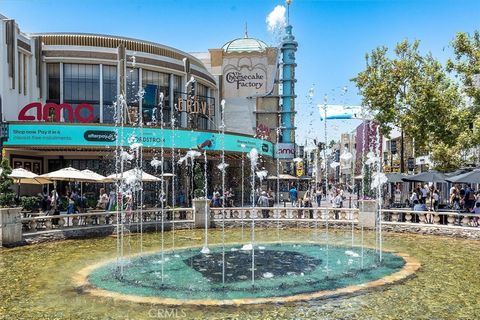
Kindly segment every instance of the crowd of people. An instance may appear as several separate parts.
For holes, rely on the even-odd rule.
[[[409,200],[412,203],[414,211],[428,211],[426,210],[434,211],[438,211],[440,200],[440,194],[438,189],[431,185],[419,185],[413,190]]]
[[[454,184],[450,189],[448,203],[450,209],[467,212],[480,213],[480,191],[475,191],[472,185],[466,184],[462,185]],[[419,185],[413,190],[409,200],[412,203],[414,211],[438,211],[440,200],[440,192],[433,184],[429,185]]]

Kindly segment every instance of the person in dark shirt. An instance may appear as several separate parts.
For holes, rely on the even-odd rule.
[[[289,190],[290,200],[293,206],[295,206],[297,204],[298,194],[296,189],[295,186],[291,186],[293,187]]]

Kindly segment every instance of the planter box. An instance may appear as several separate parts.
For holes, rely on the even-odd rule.
[[[21,242],[22,240],[22,233],[21,212],[21,208],[0,208],[0,246],[3,246]]]

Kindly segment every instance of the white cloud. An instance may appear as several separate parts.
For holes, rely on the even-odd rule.
[[[286,10],[285,6],[279,5],[278,5],[272,10],[274,11],[270,12],[266,19],[267,27],[270,32],[275,32],[282,29],[286,26],[286,18],[285,16]]]

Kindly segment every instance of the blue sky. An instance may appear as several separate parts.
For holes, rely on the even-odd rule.
[[[390,48],[403,39],[421,39],[421,51],[430,52],[442,61],[451,56],[450,42],[458,31],[471,32],[480,28],[480,0],[339,0],[335,1],[307,0],[293,0],[290,12],[290,21],[293,26],[293,32],[299,44],[297,55],[297,110],[298,142],[303,143],[306,138],[323,137],[323,128],[316,105],[323,102],[323,97],[327,93],[329,103],[359,105],[361,101],[351,80],[365,65],[364,54],[383,44]],[[284,1],[270,0],[199,0],[193,1],[183,0],[131,1],[119,0],[84,0],[80,1],[62,0],[0,0],[0,13],[17,21],[25,32],[86,32],[119,35],[157,42],[189,52],[205,51],[209,48],[218,48],[231,39],[242,36],[247,22],[249,34],[274,46],[276,38],[266,29],[266,16],[278,5],[283,5]],[[359,122],[348,120],[332,120],[328,125],[329,138],[338,138],[341,132],[352,130]],[[308,102],[306,95],[314,83],[315,95],[312,102]]]

